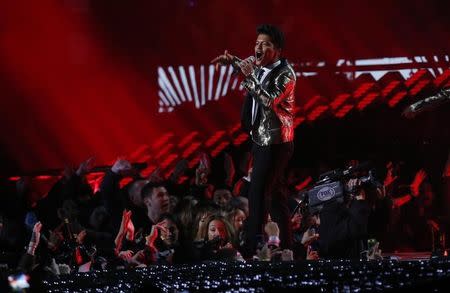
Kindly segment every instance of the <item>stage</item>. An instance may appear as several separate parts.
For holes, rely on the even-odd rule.
[[[211,262],[192,265],[154,266],[132,270],[121,270],[73,274],[69,276],[62,276],[44,280],[42,285],[44,290],[50,292],[129,292],[157,290],[164,292],[197,292],[201,291],[222,292],[273,292],[300,291],[331,291],[336,292],[410,290],[443,291],[450,283],[450,258],[433,258],[429,260],[394,260],[370,261],[328,260],[293,262]]]

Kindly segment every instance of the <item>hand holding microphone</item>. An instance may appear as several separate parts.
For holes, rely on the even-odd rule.
[[[250,75],[254,70],[254,66],[255,58],[254,56],[250,56],[244,60],[240,62],[239,61],[239,66],[243,74],[246,76]]]

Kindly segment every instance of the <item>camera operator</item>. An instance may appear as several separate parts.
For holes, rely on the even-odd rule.
[[[347,184],[347,189],[351,191],[349,196],[345,200],[341,197],[325,203],[319,215],[320,219],[320,225],[318,231],[320,236],[319,241],[319,256],[325,258],[360,258],[360,253],[365,249],[364,241],[367,236],[367,228],[369,212],[370,212],[369,205],[366,199],[367,194],[372,187],[371,184],[363,183],[358,179],[350,179]]]

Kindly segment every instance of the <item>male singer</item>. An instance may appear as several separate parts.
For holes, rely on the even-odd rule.
[[[269,212],[272,220],[278,223],[280,230],[280,239],[269,239],[269,243],[275,243],[281,241],[281,247],[289,249],[292,245],[292,237],[287,199],[287,195],[282,187],[284,172],[293,152],[294,128],[293,124],[295,99],[294,95],[296,79],[295,72],[286,59],[281,58],[281,52],[284,46],[284,34],[274,25],[263,24],[256,29],[257,35],[254,51],[254,55],[242,61],[238,58],[228,53],[228,51],[212,60],[217,65],[231,64],[239,69],[245,77],[242,84],[248,93],[245,99],[242,111],[242,125],[250,134],[253,142],[252,151],[254,162],[249,193],[249,216],[247,224],[247,247],[250,253],[254,253],[258,240],[262,238],[264,234],[263,228]]]

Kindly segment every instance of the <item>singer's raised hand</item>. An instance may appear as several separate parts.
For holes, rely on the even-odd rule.
[[[224,54],[218,56],[212,60],[211,59],[211,63],[215,64],[215,66],[216,72],[219,68],[219,65],[226,65],[231,64],[234,58],[234,56],[228,53],[228,50],[226,50],[225,49]]]

